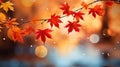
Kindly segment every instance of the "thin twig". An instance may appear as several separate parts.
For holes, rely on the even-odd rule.
[[[96,0],[88,4],[88,6],[93,4],[99,1],[104,1],[102,0]],[[81,8],[76,9],[75,12],[80,11],[85,7],[81,7]],[[47,21],[49,19],[39,19],[41,20],[36,20],[38,21]],[[65,15],[64,15],[59,18],[63,18],[67,16]],[[42,22],[42,23],[43,23],[44,22]]]
[[[48,21],[48,19],[38,19],[36,20],[31,20],[34,21],[41,21],[42,23],[42,24],[46,21]],[[88,6],[100,1],[107,1],[105,0],[96,0],[88,4]],[[83,7],[76,9],[75,12],[80,11],[85,8],[84,7],[83,5]],[[68,15],[64,15],[59,18],[63,18],[67,16]],[[7,21],[0,21],[1,22],[3,23]],[[28,22],[30,22],[29,20]],[[115,0],[113,0],[113,1],[114,1]]]

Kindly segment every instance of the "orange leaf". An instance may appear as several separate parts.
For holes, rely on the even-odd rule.
[[[18,25],[17,21],[16,23],[16,18],[14,18],[10,20],[7,20],[5,24],[3,24],[7,27],[5,28],[9,28],[13,26],[14,25]]]
[[[12,26],[12,27],[8,29],[7,36],[12,40],[16,42],[17,41],[23,43],[23,34],[22,36],[20,28],[16,26]]]

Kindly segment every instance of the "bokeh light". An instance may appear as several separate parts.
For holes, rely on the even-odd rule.
[[[90,42],[93,43],[98,43],[100,39],[100,37],[96,34],[92,34],[90,37]]]
[[[47,48],[45,46],[39,45],[41,46],[37,46],[35,50],[35,55],[40,58],[42,58],[46,57],[47,53]]]

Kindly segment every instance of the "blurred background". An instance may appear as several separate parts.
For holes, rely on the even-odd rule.
[[[80,32],[74,32],[74,31],[68,35],[67,29],[63,28],[68,22],[69,21],[67,20],[72,21],[73,17],[72,16],[61,18],[61,19],[63,23],[61,24],[59,29],[54,27],[53,28],[54,31],[52,33],[52,39],[47,39],[47,41],[44,45],[40,40],[35,40],[35,38],[33,34],[29,35],[24,38],[25,43],[23,44],[16,42],[14,42],[7,37],[7,30],[3,28],[1,33],[0,31],[0,67],[120,67],[120,1],[118,0],[114,0],[114,2],[113,6],[109,7],[104,6],[105,11],[105,15],[101,17],[97,16],[96,18],[92,17],[92,15],[88,15],[88,10],[83,9],[82,11],[86,14],[82,17],[84,17],[84,20],[80,22],[82,25]],[[51,28],[49,24],[47,23],[42,24],[40,23],[42,22],[38,21],[31,23],[26,23],[29,21],[27,20],[36,19],[50,18],[52,14],[57,13],[55,14],[62,15],[62,11],[60,9],[60,3],[68,2],[71,7],[69,9],[74,10],[80,8],[83,1],[87,3],[93,2],[95,0],[9,0],[14,3],[14,5],[15,11],[8,11],[8,13],[3,12],[5,11],[0,10],[2,12],[6,14],[7,18],[11,17],[12,18],[16,17],[20,27],[24,28],[27,26],[32,26],[36,28],[37,29]],[[97,4],[103,5],[105,3],[103,2],[98,2],[90,6],[91,7],[95,6]],[[8,0],[3,0],[6,1]]]

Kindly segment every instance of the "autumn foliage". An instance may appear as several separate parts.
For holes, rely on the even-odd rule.
[[[66,25],[65,28],[68,28],[68,33],[72,32],[74,29],[77,33],[78,32],[80,31],[79,27],[82,25],[77,22],[79,21],[70,22],[69,20],[69,24]]]
[[[44,21],[48,21],[46,22],[49,23],[51,27],[52,28],[48,29],[50,28],[42,29],[35,30],[35,28],[31,26],[29,26],[26,28],[20,28],[19,23],[18,23],[16,18],[6,19],[6,18],[5,14],[1,13],[0,14],[0,30],[2,33],[1,29],[4,27],[7,28],[7,36],[12,40],[15,42],[17,41],[23,43],[24,43],[24,37],[29,35],[31,34],[35,34],[36,38],[36,39],[40,39],[41,41],[45,43],[46,42],[46,38],[50,38],[50,39],[52,38],[52,34],[50,33],[54,30],[51,29],[53,29],[52,27],[54,26],[58,28],[60,27],[60,23],[64,23],[61,20],[61,18],[68,16],[71,16],[69,15],[73,16],[74,20],[75,21],[67,21],[69,22],[65,25],[65,29],[66,28],[68,29],[68,33],[71,33],[73,31],[79,32],[80,31],[80,27],[82,26],[80,22],[82,21],[80,20],[84,20],[85,22],[84,17],[85,19],[84,15],[92,15],[94,18],[98,16],[96,15],[101,16],[103,16],[105,12],[104,10],[106,10],[103,7],[103,5],[96,5],[92,7],[89,5],[91,5],[97,2],[100,2],[100,1],[101,0],[95,1],[91,3],[88,3],[88,4],[84,2],[81,3],[81,8],[79,8],[75,10],[71,10],[71,9],[68,3],[61,4],[60,10],[61,9],[63,13],[62,14],[66,16],[60,16],[55,13],[53,15],[52,14],[50,18],[46,19],[42,19],[42,20],[40,18],[40,21],[42,21],[45,23]],[[11,10],[12,11],[14,11],[13,3],[10,1],[2,2],[4,1],[0,0],[0,8],[4,10],[6,13]],[[107,1],[105,1],[105,5],[108,6],[112,6],[114,4],[113,1],[109,0]],[[88,14],[85,14],[82,10],[84,7],[87,11],[88,9]],[[32,21],[33,22],[36,20]]]
[[[66,4],[61,4],[62,7],[59,9],[63,10],[63,14],[66,14],[68,16],[73,14],[74,12],[70,10],[70,5],[69,7],[68,3],[64,3]]]
[[[12,26],[12,27],[8,29],[8,33],[7,34],[10,39],[14,41],[17,41],[23,43],[23,35],[21,29],[16,26]]]
[[[48,19],[49,24],[50,22],[51,27],[53,27],[53,24],[54,26],[59,28],[59,23],[63,22],[60,20],[60,16],[58,16],[54,14],[53,16],[52,14],[50,19]]]
[[[90,9],[89,14],[91,14],[95,17],[97,16],[95,15],[103,16],[104,15],[104,11],[103,7],[100,6],[102,5],[97,5],[92,8],[88,8]]]
[[[46,41],[46,37],[51,38],[52,38],[51,34],[49,33],[53,31],[50,29],[45,29],[43,30],[39,29],[36,33],[36,39],[42,38],[41,39],[44,43]]]

